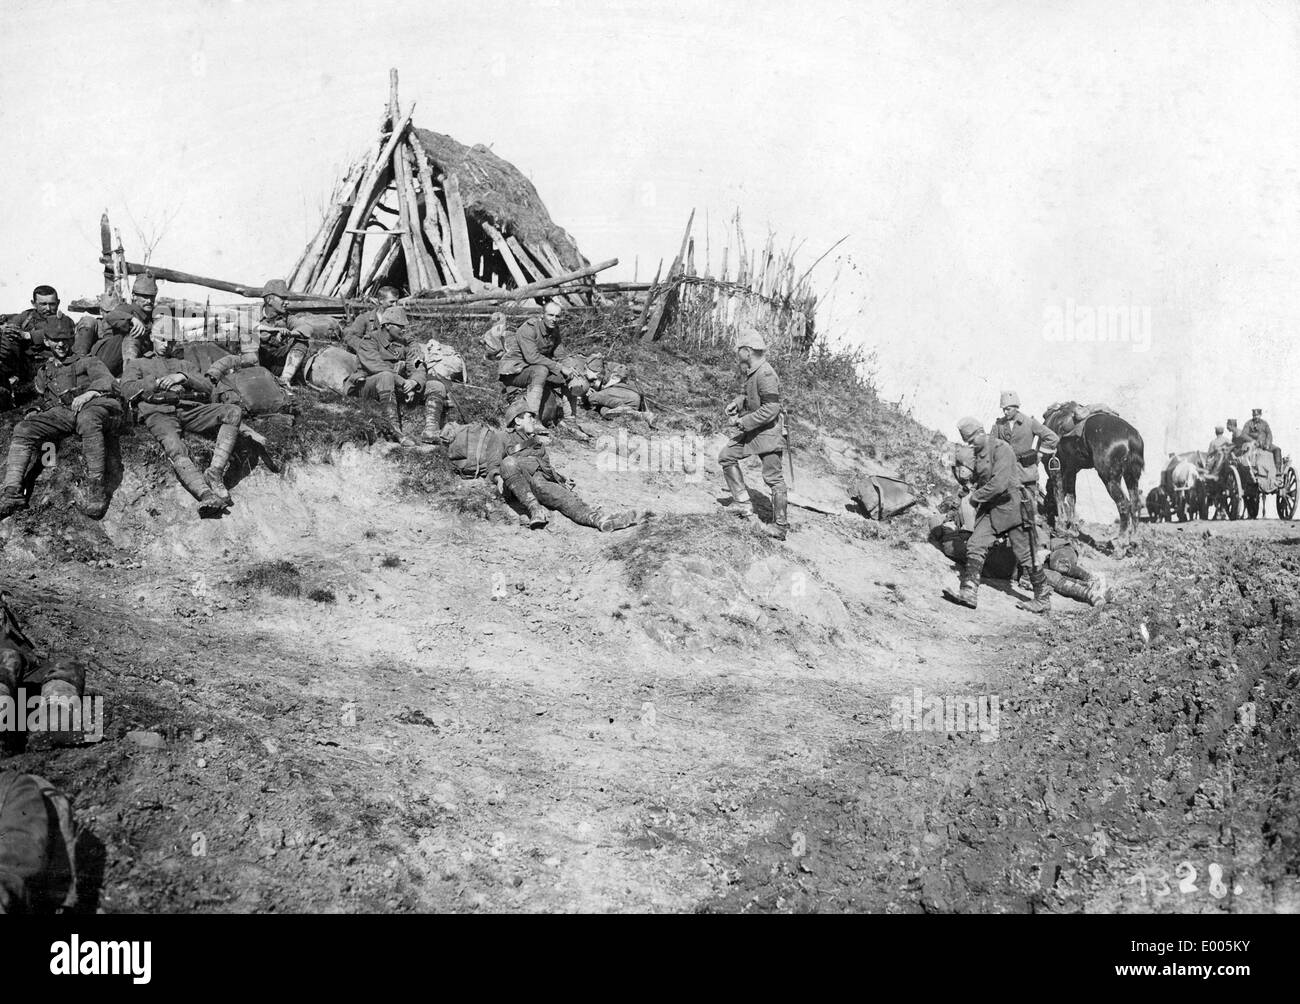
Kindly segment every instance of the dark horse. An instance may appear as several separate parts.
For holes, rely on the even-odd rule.
[[[1061,468],[1048,477],[1047,512],[1063,518],[1066,527],[1073,526],[1077,473],[1094,467],[1118,508],[1121,536],[1135,531],[1142,504],[1138,486],[1144,467],[1144,447],[1142,438],[1135,428],[1119,416],[1105,412],[1095,412],[1084,419],[1082,433],[1066,434],[1076,429],[1078,406],[1075,402],[1064,402],[1050,406],[1044,414],[1044,423],[1061,437],[1058,452]]]

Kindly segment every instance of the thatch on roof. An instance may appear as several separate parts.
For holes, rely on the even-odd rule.
[[[399,114],[394,69],[390,97],[376,146],[356,161],[337,185],[322,223],[288,277],[291,291],[340,298],[370,295],[380,286],[392,285],[412,296],[434,297],[522,289],[567,276],[566,290],[579,280],[590,292],[561,294],[575,303],[598,296],[592,276],[572,277],[589,265],[569,235],[552,221],[534,186],[518,169],[482,145],[468,147],[443,134],[412,127],[412,110]]]

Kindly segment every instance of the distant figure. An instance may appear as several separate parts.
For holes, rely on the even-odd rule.
[[[732,438],[721,451],[718,458],[732,501],[731,511],[742,519],[754,515],[747,487],[739,465],[740,460],[749,456],[761,457],[763,479],[771,491],[773,523],[762,527],[767,534],[779,540],[785,540],[788,532],[787,488],[783,474],[785,432],[779,379],[774,369],[765,359],[766,343],[759,331],[747,326],[736,339],[736,359],[745,377],[744,391],[730,402],[725,410],[731,420]]]
[[[1206,452],[1212,455],[1216,454],[1220,451],[1229,448],[1231,444],[1231,437],[1225,433],[1224,425],[1215,425],[1215,437],[1211,440]]]
[[[1252,410],[1252,419],[1246,423],[1243,429],[1243,434],[1252,437],[1261,449],[1270,451],[1274,458],[1277,470],[1281,472],[1282,464],[1282,450],[1274,444],[1273,435],[1270,425],[1262,416],[1262,409],[1256,408]]]

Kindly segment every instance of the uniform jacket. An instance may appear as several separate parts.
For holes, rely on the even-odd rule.
[[[361,313],[348,325],[344,332],[344,339],[363,336],[373,329],[380,328],[378,319],[379,309],[375,308]]]
[[[0,316],[0,325],[16,327],[30,338],[31,350],[36,353],[41,353],[45,350],[46,334],[57,330],[72,331],[75,324],[69,316],[60,312],[48,317],[40,315],[33,307],[18,313]]]
[[[89,390],[97,391],[102,394],[110,394],[114,388],[114,380],[110,372],[99,359],[93,356],[71,357],[62,364],[51,355],[36,373],[34,384],[36,392],[43,400],[47,408],[70,406],[72,399]]]
[[[523,323],[514,333],[507,336],[504,352],[498,367],[498,376],[513,376],[532,365],[545,365],[554,376],[562,377],[562,370],[556,358],[563,353],[557,326],[553,334],[547,330],[542,317],[533,317]]]
[[[538,471],[549,479],[557,482],[561,479],[552,467],[546,447],[535,437],[518,430],[497,430],[481,424],[464,425],[449,423],[442,432],[450,465],[461,475],[495,477],[499,472],[502,460],[507,456],[522,460],[536,460]]]
[[[992,434],[1010,445],[1027,481],[1031,473],[1037,481],[1038,454],[1034,446],[1034,437],[1038,437],[1039,449],[1055,451],[1059,444],[1059,437],[1055,432],[1032,416],[1019,411],[1013,420],[1008,421],[1003,415],[996,418],[992,425]]]
[[[1011,445],[989,434],[983,447],[976,450],[975,489],[969,495],[970,503],[975,506],[977,518],[990,518],[994,532],[1002,533],[1022,524],[1019,490],[1021,483],[1021,472]]]
[[[745,455],[760,455],[784,450],[784,423],[781,403],[779,378],[770,364],[765,359],[757,362],[750,370],[746,380],[744,392],[731,402],[739,407],[740,430],[732,439],[744,446]]]
[[[1215,437],[1210,443],[1207,452],[1213,454],[1230,446],[1232,442],[1232,437],[1226,433]]]
[[[1247,421],[1242,429],[1242,433],[1253,438],[1260,447],[1265,450],[1271,450],[1273,445],[1273,434],[1267,421],[1261,418],[1253,418]]]
[[[286,311],[274,311],[264,304],[258,326],[258,331],[261,341],[278,344],[288,341],[309,341],[314,331],[309,315],[290,313]]]
[[[393,336],[382,326],[376,326],[362,335],[350,335],[345,340],[345,344],[357,357],[362,371],[370,376],[386,372],[390,372],[413,379],[422,389],[428,381],[422,347],[417,343],[407,343]]]
[[[208,402],[212,400],[216,384],[224,375],[240,366],[239,356],[228,355],[219,360],[206,372],[189,359],[159,356],[152,353],[145,356],[129,360],[124,365],[122,380],[122,391],[128,402],[139,393],[145,398],[159,390],[158,381],[171,374],[182,373],[185,378],[184,386],[172,389],[184,398]]]

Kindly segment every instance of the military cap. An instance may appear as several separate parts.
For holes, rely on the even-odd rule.
[[[969,442],[973,436],[984,431],[982,423],[977,419],[971,416],[966,416],[960,420],[957,424],[958,431],[964,441]]]
[[[409,322],[405,311],[403,307],[399,305],[394,305],[380,310],[378,315],[380,323],[385,325],[391,324],[404,327],[408,326]]]
[[[1020,407],[1021,403],[1017,393],[1013,391],[1003,391],[1000,396],[1000,407],[1004,408],[1012,406]]]
[[[737,349],[745,347],[765,352],[767,348],[764,337],[757,329],[750,325],[744,325],[737,334],[736,345]]]
[[[156,280],[150,274],[141,274],[136,279],[132,287],[132,295],[138,295],[157,296],[158,289]]]
[[[524,413],[531,413],[526,398],[522,396],[518,398],[507,407],[504,417],[504,423],[507,428],[511,427],[517,418]]]
[[[282,279],[274,279],[266,282],[262,289],[262,297],[277,295],[283,297],[287,297],[289,293],[289,289],[286,281]]]

